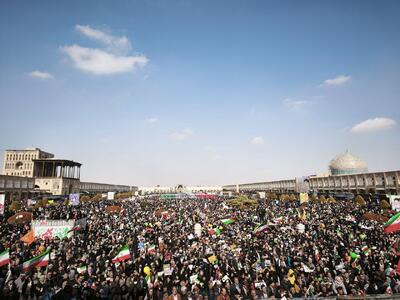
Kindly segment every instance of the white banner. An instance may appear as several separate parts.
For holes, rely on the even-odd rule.
[[[34,232],[34,237],[42,239],[52,239],[56,237],[61,239],[67,237],[72,237],[72,231],[70,231],[74,226],[74,220],[33,220],[31,226]]]
[[[0,194],[0,215],[3,215],[4,214],[5,204],[5,196],[4,194]]]
[[[114,196],[115,192],[108,192],[107,197],[108,200],[114,200]]]

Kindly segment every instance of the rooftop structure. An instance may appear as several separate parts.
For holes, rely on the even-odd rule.
[[[340,154],[336,157],[330,162],[329,167],[331,175],[336,175],[357,174],[364,173],[368,172],[368,168],[366,163],[358,157],[346,151],[344,154]]]

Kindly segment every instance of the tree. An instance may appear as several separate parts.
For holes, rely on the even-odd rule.
[[[319,200],[322,204],[323,203],[327,202],[326,197],[323,195],[322,194],[319,198]]]
[[[330,195],[327,201],[330,203],[334,203],[337,201],[331,196]]]
[[[91,200],[96,201],[100,201],[102,199],[102,195],[100,194],[95,194],[97,195],[93,196]]]
[[[383,209],[391,209],[391,205],[385,200],[382,200],[380,203],[380,207]]]
[[[311,202],[316,201],[318,200],[318,199],[313,193],[310,197],[310,201],[313,201]]]
[[[36,204],[36,208],[45,207],[48,203],[48,202],[47,198],[43,198],[43,199],[38,200]]]
[[[14,199],[10,205],[9,209],[12,211],[17,211],[21,209],[21,205],[19,201],[15,201]]]
[[[365,200],[364,199],[361,195],[357,195],[355,199],[356,204],[360,205],[361,206],[365,206],[366,204]]]
[[[90,201],[91,200],[90,196],[86,195],[84,195],[80,197],[80,201],[84,203]]]
[[[297,197],[293,194],[292,193],[289,197],[289,200],[292,201],[296,201],[297,199]]]

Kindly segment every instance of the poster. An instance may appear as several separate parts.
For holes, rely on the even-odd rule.
[[[80,194],[78,193],[71,193],[69,196],[70,205],[79,205],[80,201]]]
[[[387,197],[389,198],[389,201],[393,210],[400,211],[400,195],[388,195],[387,193]]]
[[[300,193],[300,204],[305,203],[303,202],[308,202],[309,198],[308,199],[308,194],[306,193]]]
[[[67,237],[71,237],[73,233],[71,230],[74,226],[74,220],[33,220],[31,227],[34,232],[34,237],[42,239],[52,239],[56,237],[61,239]]]
[[[265,199],[266,195],[266,193],[264,192],[259,192],[259,195],[260,199]]]
[[[108,192],[107,196],[107,200],[114,200],[114,196],[115,192]]]
[[[4,214],[5,204],[5,196],[4,194],[0,194],[0,215],[3,215]]]

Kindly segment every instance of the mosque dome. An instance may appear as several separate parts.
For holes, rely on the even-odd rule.
[[[368,171],[368,168],[366,163],[358,157],[346,151],[346,153],[342,154],[340,154],[331,161],[329,165],[329,168],[332,175],[353,174],[364,173]]]

